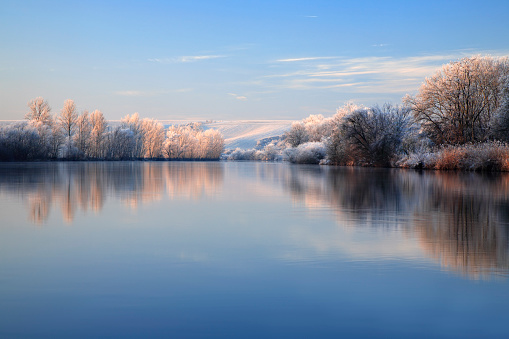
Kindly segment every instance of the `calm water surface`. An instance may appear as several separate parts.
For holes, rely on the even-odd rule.
[[[279,163],[99,162],[95,163],[0,163],[0,338],[155,337],[260,337],[458,338],[509,338],[509,176],[391,170],[297,166]]]

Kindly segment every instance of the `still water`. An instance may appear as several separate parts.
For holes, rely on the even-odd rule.
[[[0,338],[155,337],[260,337],[452,338],[509,338],[509,174],[495,175],[293,165],[283,163],[181,162],[97,162],[89,163],[0,163]]]

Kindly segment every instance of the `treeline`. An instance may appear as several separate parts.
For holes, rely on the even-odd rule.
[[[417,95],[404,97],[402,105],[385,104],[381,106],[365,107],[349,104],[339,109],[333,117],[325,118],[321,115],[312,115],[302,121],[294,122],[290,130],[281,138],[273,141],[259,149],[243,151],[238,149],[225,154],[225,159],[284,160],[296,163],[319,163],[363,166],[479,170],[509,170],[509,73],[509,59],[484,56],[476,56],[449,63],[431,77],[426,78]]]
[[[59,115],[53,117],[49,103],[40,97],[28,102],[29,111],[25,117],[26,121],[0,127],[0,161],[54,160],[58,159],[73,160],[122,160],[145,159],[191,159],[214,160],[220,158],[224,147],[224,139],[217,130],[203,130],[201,124],[195,123],[178,126],[171,126],[167,129],[155,119],[140,119],[137,113],[125,116],[116,127],[109,125],[101,111],[96,110],[91,113],[84,111],[78,114],[74,100],[67,100]]]

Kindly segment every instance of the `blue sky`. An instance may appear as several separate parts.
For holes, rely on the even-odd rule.
[[[62,1],[0,1],[0,120],[22,119],[27,110],[27,101],[42,95],[50,104],[54,113],[58,113],[66,99],[73,99],[80,110],[101,110],[108,119],[117,119],[138,111],[140,116],[161,119],[301,119],[311,114],[331,115],[346,102],[368,105],[387,102],[398,103],[406,93],[415,93],[424,79],[450,60],[477,54],[509,56],[509,1],[294,1]]]

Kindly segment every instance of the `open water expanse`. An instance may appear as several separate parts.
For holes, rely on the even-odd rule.
[[[50,162],[46,163],[1,163],[0,173],[0,338],[202,337],[269,338],[509,338],[509,174],[457,173],[293,165],[282,163],[220,162]]]

